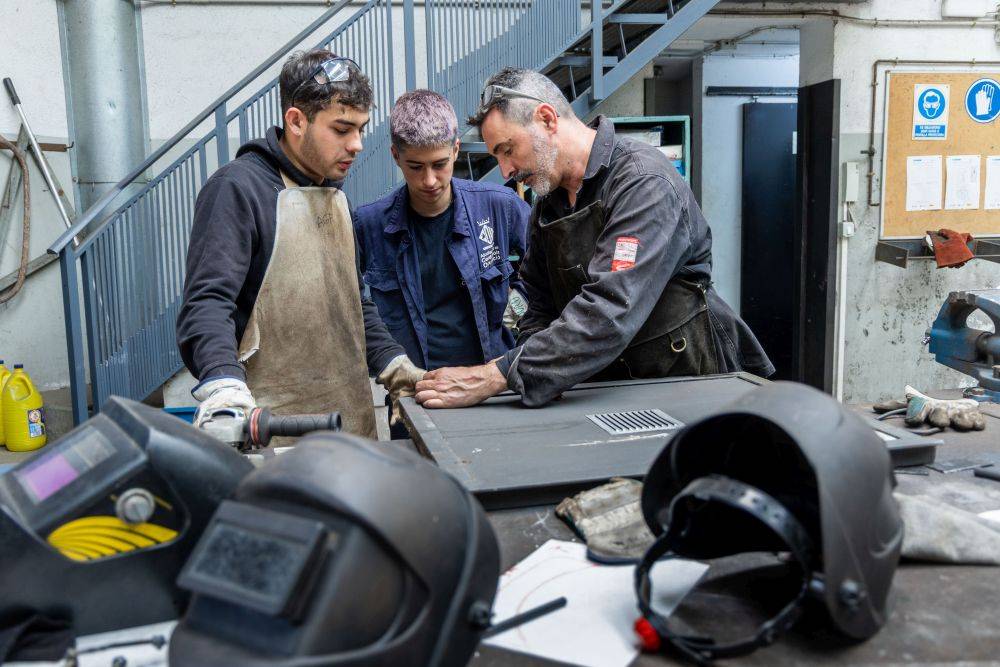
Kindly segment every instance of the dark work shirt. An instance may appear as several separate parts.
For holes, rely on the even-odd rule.
[[[619,356],[648,318],[668,282],[675,276],[702,283],[711,280],[711,231],[689,187],[663,153],[652,147],[615,134],[613,124],[601,115],[590,124],[597,132],[575,204],[571,206],[562,187],[537,200],[531,213],[528,248],[519,272],[529,306],[520,323],[518,345],[498,361],[498,368],[506,377],[510,388],[521,395],[525,406],[543,405],[568,388],[593,376]],[[551,268],[546,259],[539,225],[565,217],[597,201],[604,203],[604,226],[586,271],[591,282],[559,312],[549,293]],[[710,287],[706,295],[720,372],[746,370],[765,377],[775,370],[749,328]],[[618,238],[636,239],[637,251],[630,269],[614,271]]]
[[[478,365],[484,361],[471,300],[461,275],[447,245],[454,226],[454,204],[445,211],[432,218],[423,217],[411,210],[413,240],[418,258],[427,329],[428,370],[449,366]]]

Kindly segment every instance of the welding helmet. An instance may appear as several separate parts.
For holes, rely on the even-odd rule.
[[[458,482],[431,463],[404,449],[340,433],[318,433],[302,438],[294,449],[270,459],[241,482],[232,499],[220,507],[182,572],[178,583],[193,593],[191,605],[171,637],[170,665],[198,666],[387,665],[417,664],[439,666],[466,665],[488,623],[499,576],[499,551],[496,537],[480,505]]]
[[[819,608],[820,623],[855,641],[873,636],[886,621],[886,601],[901,549],[903,526],[892,492],[894,484],[887,447],[873,430],[829,396],[802,384],[779,382],[753,390],[717,414],[687,426],[675,436],[653,462],[645,481],[641,504],[645,520],[657,539],[636,570],[636,590],[643,615],[662,640],[697,662],[743,654],[770,643],[796,622],[804,608]],[[788,600],[772,607],[779,611],[750,636],[722,644],[708,639],[679,636],[650,605],[649,569],[661,556],[711,560],[755,552],[782,553],[786,563],[798,569],[801,579]]]

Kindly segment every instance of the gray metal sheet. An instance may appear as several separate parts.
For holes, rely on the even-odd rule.
[[[517,395],[503,394],[473,408],[425,410],[411,399],[402,400],[404,419],[417,447],[477,495],[487,508],[526,506],[558,500],[578,490],[588,488],[616,476],[641,477],[675,431],[640,433],[613,437],[586,416],[613,411],[658,409],[685,424],[699,419],[767,381],[748,373],[709,376],[585,384],[566,391],[560,399],[540,409],[523,408]]]

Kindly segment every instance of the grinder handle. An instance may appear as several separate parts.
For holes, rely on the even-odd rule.
[[[267,430],[270,436],[286,436],[297,437],[315,431],[323,430],[338,431],[342,428],[340,412],[332,412],[327,414],[311,414],[282,416],[270,415]]]

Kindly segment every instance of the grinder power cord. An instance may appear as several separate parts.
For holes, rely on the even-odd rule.
[[[806,609],[819,609],[818,619],[848,640],[860,641],[875,635],[887,619],[886,601],[902,546],[903,524],[892,492],[894,485],[888,450],[872,429],[829,396],[802,384],[779,382],[753,390],[717,414],[683,428],[653,461],[646,478],[641,501],[644,518],[657,539],[636,569],[635,588],[644,621],[642,632],[651,628],[660,644],[697,663],[745,654],[769,644],[794,625]],[[663,556],[707,560],[757,552],[785,554],[785,563],[800,574],[793,595],[776,605],[777,613],[750,635],[723,643],[709,637],[681,633],[651,607],[650,568]]]

